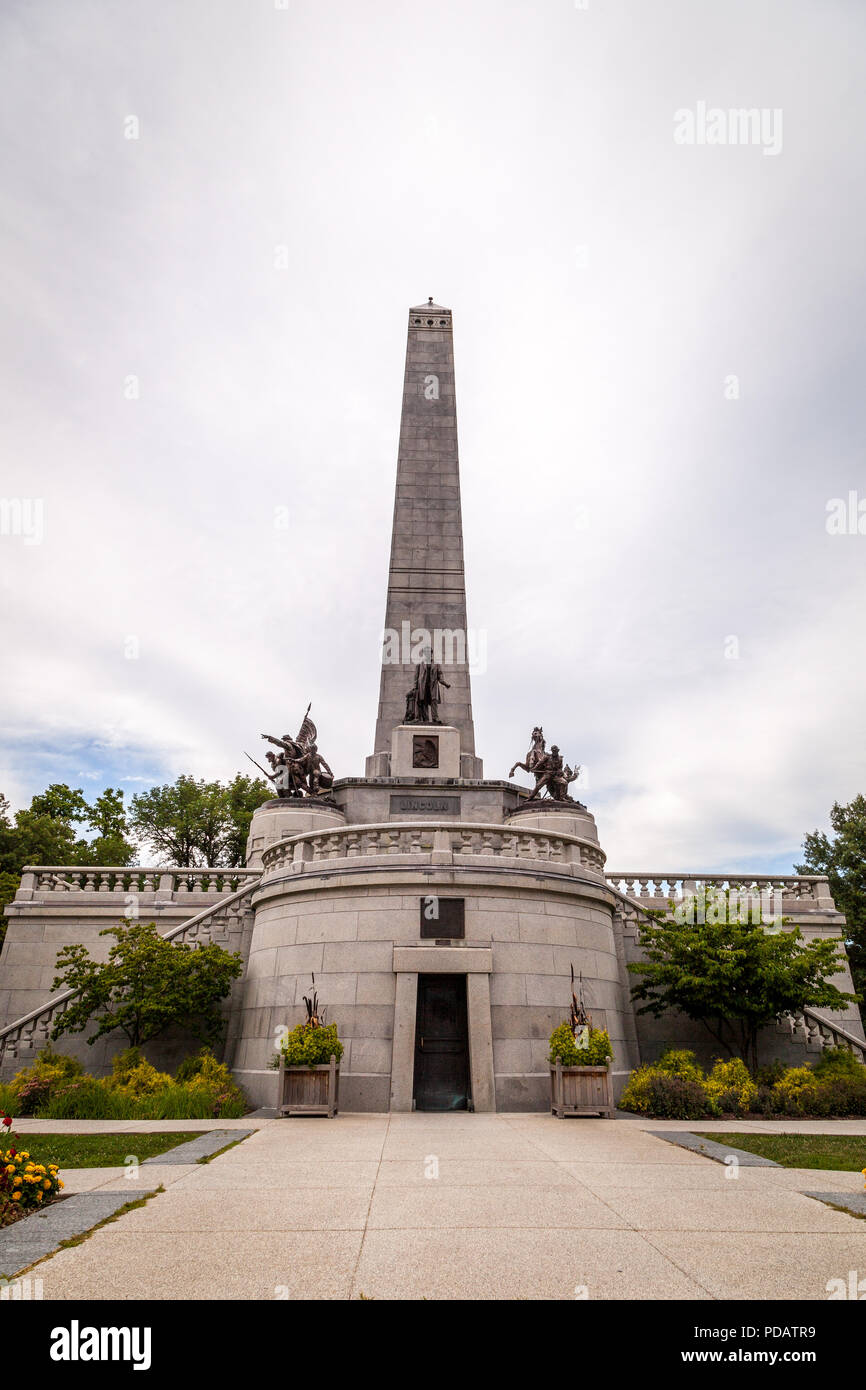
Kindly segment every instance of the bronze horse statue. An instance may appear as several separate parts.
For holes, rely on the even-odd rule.
[[[509,778],[513,777],[516,769],[520,768],[531,775],[538,764],[545,756],[545,742],[542,727],[535,727],[532,732],[531,741],[531,746],[524,761],[518,761],[512,767],[509,773]]]

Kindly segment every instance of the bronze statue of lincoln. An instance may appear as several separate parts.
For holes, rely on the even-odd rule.
[[[442,698],[441,687],[450,688],[450,683],[444,679],[441,665],[432,661],[430,649],[426,647],[422,653],[422,660],[416,665],[414,683],[407,695],[406,722],[429,723],[438,724],[442,722],[438,716],[438,708]]]

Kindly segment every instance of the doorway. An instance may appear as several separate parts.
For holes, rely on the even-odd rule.
[[[469,1105],[469,1068],[466,975],[418,974],[418,984],[414,1076],[414,1097],[416,1111],[467,1110]]]

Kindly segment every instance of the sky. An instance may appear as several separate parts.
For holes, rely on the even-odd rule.
[[[469,623],[487,647],[472,684],[477,746],[488,777],[503,778],[537,722],[583,770],[577,792],[594,813],[612,870],[792,872],[805,832],[828,825],[830,807],[866,790],[866,467],[864,463],[864,169],[866,8],[856,0],[669,0],[496,0],[284,0],[6,1],[0,13],[2,355],[0,788],[18,808],[50,781],[135,793],[184,773],[225,779],[246,768],[262,732],[293,728],[311,700],[322,752],[338,776],[362,775],[374,729],[408,309],[429,297],[453,310]],[[744,131],[729,111],[764,113]]]

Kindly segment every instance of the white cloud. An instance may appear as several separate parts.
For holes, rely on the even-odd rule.
[[[783,866],[833,802],[863,789],[862,615],[866,537],[827,537],[825,501],[866,485],[862,454],[863,185],[857,178],[866,102],[853,65],[865,18],[850,7],[817,9],[803,0],[719,7],[622,5],[579,9],[508,4],[293,4],[290,10],[157,0],[146,7],[48,4],[5,12],[2,23],[7,290],[4,495],[44,498],[45,544],[1,537],[7,791],[25,801],[47,769],[31,748],[79,740],[116,781],[235,772],[263,729],[295,724],[311,698],[324,752],[339,774],[359,773],[372,746],[407,307],[428,294],[454,308],[470,625],[489,631],[489,671],[475,679],[476,742],[490,776],[504,775],[537,719],[592,775],[590,799],[611,864],[634,868]],[[675,145],[673,112],[697,103],[784,108],[783,153]],[[139,116],[140,139],[123,139],[124,117]],[[728,374],[739,377],[740,400],[723,397]],[[739,661],[723,657],[729,634],[740,639]],[[139,399],[123,397],[128,375],[139,377]]]

